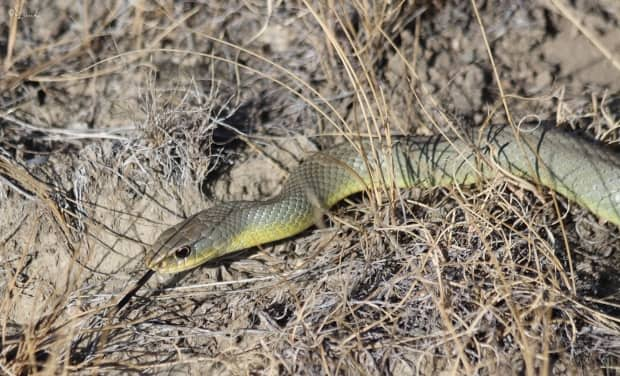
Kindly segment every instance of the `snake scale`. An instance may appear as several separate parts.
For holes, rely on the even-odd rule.
[[[313,225],[316,221],[317,215],[351,194],[366,190],[377,184],[386,184],[404,188],[417,186],[425,188],[457,184],[468,185],[506,172],[547,187],[586,208],[604,220],[620,225],[620,155],[607,147],[570,134],[548,125],[538,124],[517,129],[503,124],[471,129],[462,137],[404,137],[392,139],[389,148],[379,146],[378,142],[366,140],[357,143],[357,148],[350,143],[341,144],[307,158],[292,172],[279,194],[265,201],[241,201],[225,202],[197,213],[163,232],[154,244],[146,262],[149,268],[162,273],[173,273],[189,269],[226,254],[292,236]],[[370,174],[368,161],[377,161],[381,173]]]

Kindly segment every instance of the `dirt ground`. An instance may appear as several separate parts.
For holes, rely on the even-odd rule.
[[[426,135],[493,122],[539,118],[557,120],[562,127],[615,146],[620,138],[620,3],[616,0],[467,1],[421,0],[382,2],[184,1],[29,1],[13,0],[0,5],[0,337],[2,373],[20,375],[29,373],[280,374],[563,374],[612,375],[620,365],[620,230],[551,192],[505,177],[474,186],[401,191],[391,197],[357,194],[337,206],[323,224],[290,239],[247,251],[178,275],[153,277],[118,311],[116,305],[147,271],[143,259],[162,230],[219,201],[265,199],[275,194],[290,171],[305,155],[343,141],[343,135],[394,134]]]

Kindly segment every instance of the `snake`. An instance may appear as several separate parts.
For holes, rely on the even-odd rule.
[[[290,174],[278,194],[264,201],[237,201],[223,202],[196,213],[161,233],[146,258],[147,267],[159,273],[173,273],[185,271],[228,254],[290,237],[303,231],[317,223],[317,217],[347,196],[379,187],[420,188],[446,187],[452,185],[470,185],[502,175],[514,176],[552,190],[585,208],[601,219],[620,226],[620,155],[607,145],[562,129],[548,122],[519,125],[502,124],[473,127],[458,133],[458,137],[448,137],[446,133],[428,137],[418,136],[403,136],[380,140],[367,138],[339,144],[304,159]]]

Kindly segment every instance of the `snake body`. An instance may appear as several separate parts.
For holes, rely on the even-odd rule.
[[[453,184],[471,184],[507,172],[552,189],[586,208],[599,217],[620,226],[620,155],[605,147],[548,126],[529,126],[518,130],[506,125],[495,125],[482,128],[472,129],[460,138],[436,136],[427,138],[403,137],[390,140],[391,147],[380,147],[377,141],[360,141],[355,148],[352,143],[345,143],[315,154],[301,163],[291,174],[279,194],[265,201],[241,201],[225,202],[197,213],[163,232],[154,244],[147,261],[148,267],[161,273],[171,273],[186,270],[226,254],[292,236],[314,225],[319,214],[347,196],[379,185],[394,185],[402,188],[447,186]],[[370,162],[374,160],[378,169],[372,170]]]

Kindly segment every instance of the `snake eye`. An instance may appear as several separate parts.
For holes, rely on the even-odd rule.
[[[181,246],[174,251],[174,254],[177,259],[184,259],[188,257],[190,255],[191,251],[190,247],[188,246]]]

